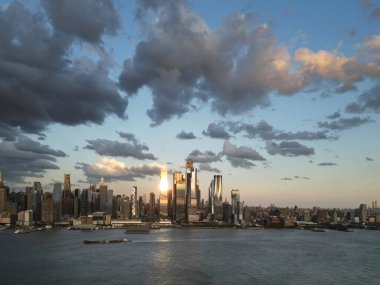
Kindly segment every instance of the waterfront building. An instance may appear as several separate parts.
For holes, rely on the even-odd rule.
[[[243,206],[241,202],[240,201],[240,191],[238,190],[233,190],[235,189],[231,190],[231,195],[232,213],[232,219],[233,223],[237,224],[241,222],[243,217],[242,216],[242,212]]]
[[[365,223],[367,220],[367,211],[368,213],[367,205],[365,204],[360,204],[359,209],[359,221]]]
[[[131,218],[134,219],[138,218],[139,216],[138,212],[137,193],[137,186],[133,186],[132,188],[131,201]]]
[[[25,210],[27,211],[22,211],[18,213],[17,225],[22,226],[30,226],[34,225],[33,216],[33,211],[31,210]]]
[[[41,221],[44,223],[49,224],[53,224],[54,220],[54,202],[53,195],[54,194],[47,192],[43,194],[42,205]]]
[[[167,173],[167,169],[161,169],[160,179],[160,183],[159,210],[159,216],[163,218],[167,218],[168,216],[168,186]]]

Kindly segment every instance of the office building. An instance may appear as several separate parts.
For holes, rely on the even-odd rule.
[[[134,219],[138,218],[139,217],[138,212],[137,193],[137,186],[133,186],[132,188],[131,201],[131,218]]]
[[[168,186],[167,173],[167,169],[161,169],[160,182],[160,191],[159,202],[160,200],[159,207],[159,213],[160,217],[165,218],[169,217],[168,216]]]
[[[239,224],[242,220],[243,219],[242,214],[242,209],[243,209],[242,205],[240,201],[240,191],[238,190],[233,190],[235,189],[231,190],[231,195],[232,213],[232,222],[235,224]]]
[[[108,188],[104,181],[104,179],[102,176],[101,179],[99,187],[99,206],[99,210],[105,212],[107,209],[107,197],[108,199],[107,192]]]
[[[190,158],[186,163],[186,206],[187,204],[186,211],[186,220],[190,222],[193,221],[198,221],[198,217],[197,213],[199,201],[197,193],[198,184],[197,175],[197,169],[193,167],[193,162]]]
[[[53,187],[53,193],[54,211],[54,221],[58,221],[61,219],[62,215],[62,188],[61,183],[55,183]]]
[[[54,222],[54,203],[53,194],[48,192],[47,192],[43,194],[42,205],[41,221],[44,223],[49,224],[53,224]]]

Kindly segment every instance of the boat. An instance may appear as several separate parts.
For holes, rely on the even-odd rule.
[[[117,243],[123,243],[130,242],[132,241],[125,238],[124,239],[110,240],[83,240],[84,244],[100,244]]]
[[[18,234],[20,233],[20,230],[17,230],[13,233]]]
[[[152,225],[151,224],[150,229],[154,229],[155,230],[160,229],[160,226],[156,225]]]
[[[150,227],[147,225],[134,225],[132,226],[128,226],[126,230],[126,233],[131,234],[145,234],[150,233]]]
[[[320,228],[312,228],[311,231],[316,232],[325,232],[325,230]]]

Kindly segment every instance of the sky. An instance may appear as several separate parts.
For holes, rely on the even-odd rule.
[[[54,183],[63,181],[64,173],[70,173],[73,187],[88,188],[89,183],[99,183],[102,176],[114,193],[130,195],[132,186],[137,186],[139,193],[159,192],[160,169],[165,167],[170,171],[184,171],[185,159],[192,159],[197,169],[202,198],[206,198],[213,175],[223,175],[223,196],[229,201],[231,189],[239,189],[242,201],[251,206],[267,205],[310,207],[354,207],[380,199],[380,1],[369,0],[361,1],[340,0],[332,1],[263,1],[209,0],[71,1],[14,1],[0,0],[0,168],[6,184],[17,191],[39,180],[45,191],[52,191]]]

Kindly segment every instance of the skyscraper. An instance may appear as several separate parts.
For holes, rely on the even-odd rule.
[[[61,183],[55,183],[53,189],[53,193],[54,211],[54,221],[58,221],[61,219],[62,215],[62,188]]]
[[[168,186],[167,173],[167,169],[161,169],[160,182],[160,191],[159,202],[160,200],[159,209],[159,213],[160,217],[165,218],[169,217],[168,216]]]
[[[71,185],[70,178],[70,174],[64,174],[64,188],[62,198],[62,215],[65,216],[73,216],[74,212],[74,196],[71,191]]]
[[[42,205],[41,221],[48,224],[53,224],[54,220],[54,205],[53,194],[48,192],[47,192],[43,194]]]
[[[360,222],[361,222],[365,223],[367,220],[367,211],[368,213],[367,205],[365,204],[360,204],[359,209],[359,218]]]
[[[186,206],[187,204],[186,211],[186,220],[189,221],[196,221],[198,220],[197,209],[198,204],[197,193],[198,182],[197,177],[197,170],[193,165],[193,160],[189,159],[186,164]]]
[[[231,190],[231,199],[232,209],[233,223],[238,224],[242,219],[242,206],[240,200],[240,191],[238,190]]]
[[[186,186],[186,182],[181,172],[174,172],[173,175],[173,219],[176,221],[185,221],[186,219]]]
[[[223,218],[223,214],[222,185],[222,176],[220,175],[214,175],[214,177],[210,184],[209,191],[209,212],[211,215],[211,217],[217,220],[222,220]]]
[[[155,195],[152,191],[150,194],[149,207],[149,213],[151,216],[155,216]]]
[[[107,209],[107,186],[104,182],[104,178],[102,176],[101,179],[99,187],[100,191],[99,198],[99,207],[100,211],[106,211]]]
[[[138,212],[137,195],[137,186],[133,186],[132,188],[131,201],[131,218],[134,219],[138,218]]]

